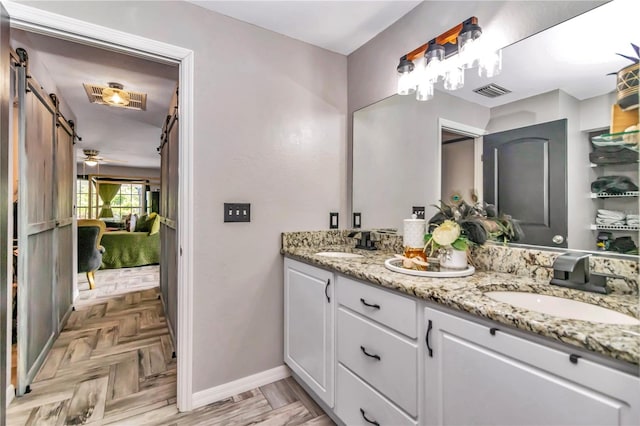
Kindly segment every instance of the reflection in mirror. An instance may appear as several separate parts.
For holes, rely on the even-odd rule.
[[[539,210],[520,215],[531,224],[528,234],[539,237],[525,243],[558,248],[593,251],[611,247],[610,243],[621,237],[629,237],[638,245],[638,201],[637,192],[631,192],[626,196],[608,197],[591,193],[591,182],[610,176],[623,176],[638,185],[637,145],[626,144],[624,150],[635,151],[626,164],[591,164],[592,137],[599,133],[609,133],[613,128],[612,109],[616,102],[616,77],[606,75],[626,67],[629,62],[615,53],[630,53],[630,42],[637,42],[635,17],[626,10],[629,2],[613,1],[503,49],[503,73],[489,81],[467,70],[465,88],[455,91],[445,91],[441,83],[431,101],[419,102],[412,96],[393,96],[355,112],[353,126],[353,211],[361,213],[362,228],[402,228],[402,220],[411,216],[413,207],[426,206],[426,219],[435,213],[433,205],[458,193],[468,201],[473,190],[482,199],[516,210],[524,208],[513,194],[528,194],[523,199]],[[509,92],[497,97],[485,97],[475,91],[489,84],[495,85]],[[544,136],[539,127],[553,126],[563,122],[560,128],[553,128],[565,139],[566,147],[555,147],[559,135]],[[557,213],[564,219],[565,228],[542,235],[539,231],[546,226],[549,230],[558,223]],[[631,117],[634,125],[639,121],[637,105]],[[515,141],[526,149],[514,152]],[[553,211],[557,200],[561,200],[559,213]],[[533,144],[533,139],[544,140],[542,145]],[[554,196],[554,188],[566,191]],[[511,182],[511,188],[497,181]],[[511,177],[504,177],[509,168]],[[501,177],[491,181],[490,176]]]

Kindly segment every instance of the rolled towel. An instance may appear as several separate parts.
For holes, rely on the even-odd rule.
[[[602,218],[598,217],[597,219],[596,217],[596,224],[606,226],[623,226],[627,223],[626,222],[625,220],[621,220]]]
[[[627,216],[624,212],[608,210],[603,209],[599,209],[598,212],[598,217],[608,218],[615,219],[619,219],[619,220],[623,219]]]

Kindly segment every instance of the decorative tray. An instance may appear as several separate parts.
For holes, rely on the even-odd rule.
[[[386,268],[392,271],[414,276],[429,277],[443,278],[458,277],[462,277],[471,275],[475,272],[475,268],[472,266],[468,266],[468,268],[463,270],[452,270],[452,269],[437,271],[423,271],[408,269],[402,267],[402,259],[398,258],[391,258],[386,260],[384,264]]]

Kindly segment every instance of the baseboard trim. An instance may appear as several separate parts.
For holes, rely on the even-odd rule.
[[[217,386],[194,393],[192,397],[192,408],[195,409],[203,406],[238,394],[288,377],[291,375],[289,368],[284,365],[259,373]]]
[[[6,407],[8,408],[10,403],[12,402],[15,397],[15,389],[13,384],[9,384],[6,391]]]

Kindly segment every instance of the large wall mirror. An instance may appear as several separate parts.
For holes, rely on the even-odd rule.
[[[616,102],[616,77],[607,75],[631,64],[615,53],[634,54],[630,43],[639,44],[636,14],[628,12],[629,2],[613,1],[504,48],[502,73],[491,79],[479,78],[475,69],[466,70],[464,88],[446,92],[440,82],[434,98],[426,102],[417,101],[414,96],[392,96],[353,113],[353,211],[360,213],[363,228],[402,228],[402,220],[411,216],[414,207],[425,206],[427,219],[436,212],[433,206],[457,193],[470,201],[472,192],[527,225],[525,244],[576,250],[597,251],[597,241],[602,232],[610,232],[611,238],[630,236],[638,244],[638,227],[621,230],[597,229],[599,209],[638,215],[638,196],[593,198],[590,184],[601,176],[626,176],[638,185],[638,163],[595,166],[590,162],[591,136],[609,131],[613,106]],[[473,91],[491,83],[510,92],[495,97],[487,97]]]

